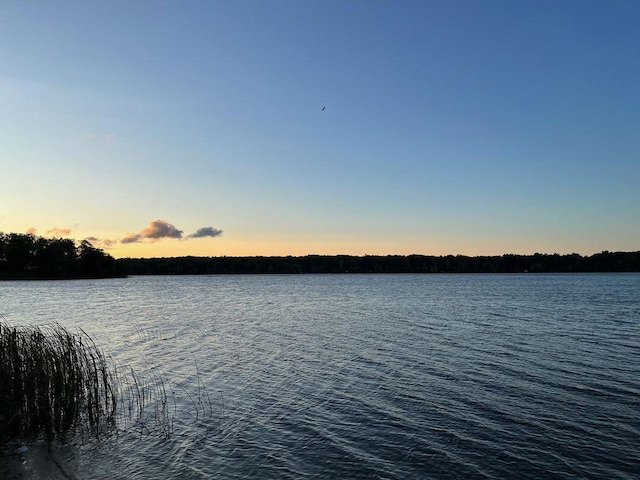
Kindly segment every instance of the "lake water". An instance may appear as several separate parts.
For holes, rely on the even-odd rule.
[[[85,440],[54,447],[42,461],[48,471],[33,478],[116,479],[221,478],[225,479],[310,478],[396,479],[543,478],[638,478],[640,467],[640,274],[519,275],[338,275],[139,277],[114,280],[0,283],[0,312],[9,324],[44,324],[56,322],[69,328],[83,327],[123,372],[133,369],[149,392],[151,406],[159,384],[166,388],[172,432],[168,438],[137,422],[122,426],[119,437],[98,442]]]

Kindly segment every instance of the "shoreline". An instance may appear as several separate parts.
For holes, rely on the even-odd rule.
[[[0,478],[7,480],[26,480],[30,479],[41,480],[77,480],[75,476],[68,474],[48,451],[45,444],[38,443],[30,445],[11,445],[7,447],[5,451],[0,454]]]

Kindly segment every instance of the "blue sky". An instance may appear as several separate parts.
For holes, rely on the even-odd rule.
[[[2,2],[0,19],[0,231],[90,239],[115,256],[367,254],[423,254],[582,253],[640,249],[640,56],[640,1],[244,1]]]

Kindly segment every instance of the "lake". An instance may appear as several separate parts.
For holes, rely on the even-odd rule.
[[[69,328],[82,327],[100,346],[125,378],[133,369],[153,411],[165,391],[171,433],[167,438],[150,417],[120,425],[118,436],[98,442],[83,438],[48,450],[34,444],[33,478],[114,479],[192,479],[339,478],[366,479],[637,478],[640,471],[640,274],[540,274],[456,275],[424,275],[158,276],[107,280],[0,282],[0,313],[9,324],[45,325],[55,322]]]

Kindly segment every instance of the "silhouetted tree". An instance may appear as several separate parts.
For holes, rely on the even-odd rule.
[[[74,241],[70,239],[47,239],[39,237],[35,239],[34,272],[41,278],[70,278],[74,276],[76,259],[76,247]]]
[[[78,255],[80,267],[80,276],[93,278],[104,277],[110,277],[118,275],[115,259],[109,255],[106,255],[102,250],[95,248],[88,240],[83,240],[78,248]]]
[[[49,239],[35,236],[31,234],[0,233],[0,279],[55,279],[89,277],[106,277],[119,276],[118,265],[113,257],[94,247],[87,241],[82,241],[78,247],[72,239]]]
[[[4,259],[6,263],[6,268],[8,272],[12,272],[21,273],[25,275],[33,271],[35,267],[34,263],[35,237],[31,234],[23,234],[11,233],[2,238],[5,242],[4,253]]]
[[[552,254],[486,256],[472,257],[460,255],[436,256],[413,255],[407,256],[392,255],[388,256],[354,256],[342,255],[334,256],[312,255],[300,257],[191,257],[136,259],[127,258],[116,260],[117,264],[123,273],[139,275],[222,274],[289,274],[312,273],[507,273],[530,272],[605,272],[640,271],[640,252],[620,252],[614,253],[604,252],[590,257],[583,257],[577,254],[564,255]]]

